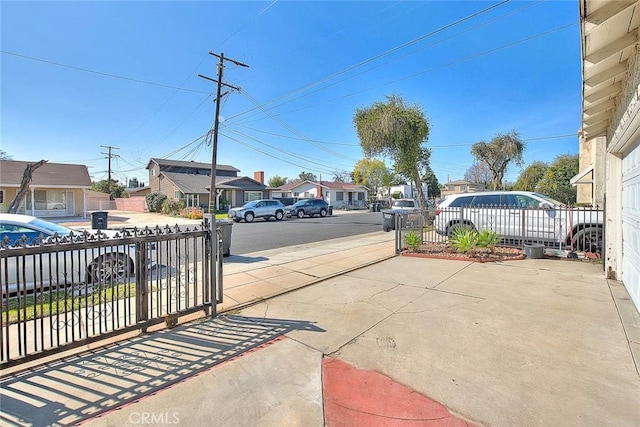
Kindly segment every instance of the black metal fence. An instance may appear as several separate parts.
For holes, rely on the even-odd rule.
[[[213,240],[221,242],[221,236],[214,240],[208,224],[205,220],[201,225],[190,229],[181,229],[177,226],[125,230],[114,238],[87,233],[52,239],[33,245],[0,245],[0,287],[2,291],[2,314],[0,318],[0,361],[3,366],[10,366],[127,332],[146,329],[153,325],[164,323],[171,325],[180,316],[198,311],[215,314],[216,304],[222,302],[222,253],[220,245],[213,245]]]
[[[521,248],[529,244],[540,244],[547,248],[589,253],[601,256],[604,245],[604,210],[596,208],[518,208],[494,206],[474,207],[431,209],[419,212],[395,213],[396,251],[406,247],[405,240],[406,235],[411,232],[419,234],[423,242],[446,243],[459,227],[469,226],[478,231],[487,230],[497,233],[500,238],[500,245]]]

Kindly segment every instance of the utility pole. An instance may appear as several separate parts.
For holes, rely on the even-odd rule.
[[[209,212],[214,214],[213,218],[215,223],[216,200],[217,198],[215,181],[217,161],[217,151],[218,135],[221,94],[222,86],[225,86],[237,91],[241,90],[239,88],[222,82],[224,66],[224,60],[229,61],[239,66],[246,67],[250,66],[229,58],[225,58],[223,52],[219,55],[209,51],[209,54],[218,58],[219,59],[217,69],[217,81],[211,78],[200,74],[197,75],[200,77],[215,82],[217,85],[216,106],[215,110],[213,134],[212,150],[211,173],[209,200]]]
[[[101,152],[101,154],[107,155],[108,161],[108,187],[110,190],[112,180],[112,176],[111,159],[114,157],[119,157],[119,155],[112,154],[112,150],[115,149],[119,149],[118,147],[108,146],[101,145],[100,147],[108,149],[108,153]],[[110,192],[110,199],[114,199],[113,198]]]
[[[229,61],[239,66],[246,67],[249,66],[233,59],[225,58],[223,52],[219,55],[209,51],[209,54],[218,58],[217,75],[217,80],[198,74],[199,77],[215,82],[217,85],[215,114],[212,141],[212,151],[211,170],[209,200],[209,216],[211,224],[211,234],[217,238],[213,239],[217,247],[212,252],[221,258],[223,255],[219,250],[220,247],[217,236],[217,230],[215,217],[216,211],[217,192],[216,188],[217,158],[217,148],[218,136],[221,93],[223,85],[239,92],[239,88],[226,84],[222,82],[224,66],[224,60]],[[218,287],[216,269],[216,256],[212,254],[209,268],[211,283],[211,315],[215,317],[218,294],[222,295],[222,286]],[[222,270],[220,270],[220,276],[222,276]],[[221,259],[220,260],[220,266],[222,266]]]

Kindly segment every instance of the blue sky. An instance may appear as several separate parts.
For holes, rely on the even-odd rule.
[[[349,171],[363,155],[352,120],[355,110],[397,93],[409,103],[420,105],[431,125],[427,146],[432,149],[431,165],[441,183],[462,178],[474,160],[469,151],[472,144],[515,129],[527,143],[524,162],[551,161],[560,154],[577,154],[581,107],[580,39],[577,1],[376,1],[152,2],[1,2],[1,149],[17,160],[86,164],[93,179],[107,179],[106,146],[113,146],[112,175],[121,182],[134,177],[148,183],[147,163],[151,157],[211,162],[211,148],[202,137],[213,126],[215,84],[199,77],[199,73],[216,79],[217,60],[210,50],[249,65],[248,69],[226,62],[223,82],[241,88],[222,97],[217,163],[233,165],[252,178],[254,171],[263,170],[267,179],[273,175],[294,178],[303,170],[330,180],[336,170]],[[515,182],[521,168],[511,167],[504,179]]]

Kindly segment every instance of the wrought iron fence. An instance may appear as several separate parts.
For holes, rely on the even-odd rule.
[[[123,230],[118,237],[108,238],[103,234],[82,234],[51,238],[32,245],[18,243],[10,246],[5,243],[0,246],[0,287],[2,291],[2,314],[0,318],[0,360],[3,366],[10,366],[116,335],[137,330],[145,330],[152,325],[175,322],[179,316],[202,310],[215,315],[216,304],[222,302],[222,257],[220,229],[214,246],[208,222],[204,221],[200,226],[183,229],[177,226]]]
[[[420,232],[423,242],[447,243],[451,235],[461,226],[468,225],[479,231],[486,229],[497,233],[500,237],[500,245],[521,248],[529,244],[540,244],[547,248],[589,253],[601,256],[604,245],[604,210],[596,208],[519,208],[494,206],[473,207],[430,209],[419,212],[397,212],[396,217],[396,250],[398,251],[405,247],[404,237],[407,232]]]

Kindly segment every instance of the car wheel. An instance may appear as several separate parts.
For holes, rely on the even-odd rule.
[[[278,221],[283,219],[284,215],[282,211],[276,211],[275,215],[275,219],[278,220]]]
[[[602,229],[598,227],[587,227],[577,232],[573,238],[573,246],[574,250],[578,251],[596,253],[600,253],[602,249],[602,242],[603,238],[602,233]]]
[[[322,208],[324,209],[321,209],[320,213],[320,217],[324,217],[328,214],[327,213],[326,209]]]
[[[244,217],[245,221],[248,223],[249,223],[253,222],[254,218],[254,214],[251,212],[247,212]]]
[[[469,226],[475,229],[472,224],[454,223],[447,229],[447,235],[449,238],[453,236],[456,232],[458,229]]]
[[[130,279],[134,269],[132,260],[127,255],[116,253],[112,253],[110,254],[106,254],[93,261],[89,266],[89,277],[92,283],[102,283],[107,284],[124,283],[125,281]]]
[[[297,215],[298,218],[303,218],[305,214],[303,210],[298,210]]]

